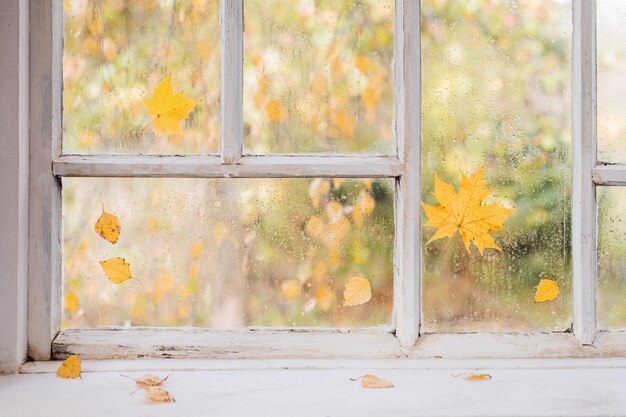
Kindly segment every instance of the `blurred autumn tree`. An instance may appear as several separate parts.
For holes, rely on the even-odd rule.
[[[73,327],[107,325],[184,325],[228,327],[243,325],[373,325],[389,322],[393,290],[393,184],[392,180],[106,180],[68,179],[64,181],[65,326]],[[504,252],[466,255],[457,238],[424,246],[425,331],[565,328],[569,321],[569,75],[570,3],[556,0],[423,0],[422,4],[423,94],[423,200],[430,203],[435,171],[446,181],[458,184],[460,169],[471,173],[483,164],[496,202],[520,209],[495,236]],[[219,25],[217,0],[72,0],[65,3],[64,108],[64,151],[70,153],[216,154],[219,143]],[[393,84],[394,4],[393,0],[245,1],[244,140],[245,153],[393,153]],[[176,89],[200,102],[184,123],[185,135],[153,135],[141,100],[169,73]],[[127,257],[138,280],[114,288],[103,276],[96,261],[112,255]],[[351,274],[371,279],[374,298],[362,307],[341,307],[342,287]],[[122,235],[116,247],[99,240],[92,227],[101,211],[100,200],[122,220]],[[550,305],[532,305],[533,288],[542,277],[559,279],[563,296]],[[425,240],[433,231],[424,229]]]

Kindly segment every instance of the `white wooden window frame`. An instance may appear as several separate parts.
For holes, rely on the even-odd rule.
[[[595,51],[595,0],[573,0],[572,152],[573,156],[572,213],[573,302],[573,331],[561,333],[509,334],[442,334],[420,335],[421,247],[420,177],[421,91],[420,5],[418,0],[396,0],[394,69],[396,156],[243,155],[243,82],[243,0],[221,0],[221,156],[82,156],[62,154],[62,0],[30,0],[30,152],[28,268],[28,306],[27,337],[29,358],[36,360],[47,360],[75,353],[87,358],[178,357],[262,358],[267,357],[530,357],[626,355],[626,332],[598,332],[596,322],[596,185],[626,185],[626,167],[601,165],[596,162]],[[213,178],[233,177],[250,178],[288,177],[367,177],[396,178],[395,213],[394,305],[391,327],[377,329],[284,329],[252,328],[240,331],[216,331],[188,329],[59,330],[62,311],[61,209],[60,177],[190,177]]]

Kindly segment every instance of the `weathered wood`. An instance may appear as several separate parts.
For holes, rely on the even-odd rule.
[[[460,359],[477,358],[527,358],[626,357],[626,333],[600,333],[601,337],[593,346],[582,346],[572,333],[455,334],[424,334],[414,347],[402,347],[393,335],[377,329],[361,330],[297,329],[287,330],[256,329],[225,331],[215,331],[195,329],[143,329],[95,330],[66,330],[60,333],[53,343],[53,357],[59,360],[73,354],[89,359],[176,358],[256,359],[291,358],[344,358],[348,359],[371,358],[456,358]]]
[[[593,342],[596,330],[596,264],[597,260],[596,241],[596,201],[595,186],[592,180],[596,158],[596,43],[595,0],[573,0],[573,39],[572,62],[573,71],[572,82],[572,175],[572,252],[573,274],[572,280],[573,292],[573,329],[580,342],[588,344]]]
[[[222,159],[226,163],[234,163],[241,157],[243,137],[243,0],[221,0],[220,4],[221,32],[221,150]]]
[[[102,359],[113,359],[146,357],[157,358],[238,358],[245,359],[264,358],[338,358],[403,357],[397,339],[391,334],[368,330],[350,331],[318,331],[302,329],[277,331],[266,329],[258,330],[214,331],[191,329],[160,329],[79,330],[66,330],[60,333],[53,343],[53,357],[64,358],[72,354],[76,354],[83,358]]]
[[[622,186],[626,185],[626,166],[622,165],[607,165],[599,164],[594,167],[593,174],[593,180],[596,185],[615,186]]]
[[[28,0],[8,0],[3,2],[0,14],[0,38],[2,46],[2,56],[0,63],[0,232],[0,372],[16,372],[26,356],[26,330],[28,227],[28,27]]]
[[[227,177],[253,178],[290,177],[349,177],[353,178],[382,177],[395,177],[402,173],[402,165],[396,157],[374,157],[272,156],[242,157],[237,164],[224,164],[219,157],[203,156],[169,156],[165,157],[151,156],[64,156],[54,160],[54,174],[60,176],[111,177],[208,177],[220,178]]]
[[[396,134],[399,158],[404,164],[404,171],[396,183],[396,227],[394,301],[394,320],[397,336],[403,346],[412,346],[418,338],[420,321],[421,265],[421,215],[420,211],[421,191],[421,82],[420,13],[420,1],[396,0],[395,77]]]
[[[28,325],[28,353],[31,358],[41,360],[50,358],[51,341],[58,331],[61,319],[61,206],[60,183],[52,174],[51,160],[61,155],[62,81],[62,1],[32,0],[30,4],[30,27],[34,29],[30,34],[30,192],[29,234]]]

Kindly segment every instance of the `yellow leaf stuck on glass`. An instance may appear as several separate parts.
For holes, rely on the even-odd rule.
[[[344,294],[343,306],[355,306],[363,304],[367,302],[371,299],[371,289],[370,280],[356,276],[352,276],[345,285],[343,296]]]
[[[120,284],[128,280],[133,278],[130,268],[130,264],[126,262],[124,258],[116,257],[104,261],[100,261],[101,266],[106,275],[109,280],[115,284]]]
[[[367,374],[358,378],[352,379],[353,381],[360,380],[361,386],[364,388],[382,389],[387,388],[393,388],[394,386],[392,382],[382,379],[372,374]]]
[[[175,402],[175,400],[169,393],[169,392],[162,388],[158,387],[143,387],[146,394],[146,399],[152,402],[158,402],[162,403],[167,402]]]
[[[559,294],[558,282],[554,280],[546,279],[541,279],[536,291],[534,302],[539,303],[551,301],[557,298]]]
[[[57,376],[63,378],[79,378],[81,375],[81,364],[80,360],[76,355],[72,355],[66,359],[62,363],[57,370]]]
[[[181,93],[175,94],[173,88],[169,75],[155,87],[152,97],[146,98],[143,101],[149,115],[154,117],[152,124],[155,134],[161,133],[178,134],[182,134],[183,132],[180,121],[186,118],[196,105],[197,101],[189,98]]]
[[[117,216],[103,211],[101,215],[98,219],[95,225],[95,230],[99,235],[110,243],[115,244],[118,240],[121,230],[121,225]]]
[[[504,229],[503,224],[516,209],[505,208],[495,204],[483,204],[484,200],[489,196],[492,190],[486,188],[483,166],[474,175],[466,176],[462,173],[460,192],[456,193],[453,186],[442,181],[436,176],[434,195],[440,205],[434,206],[422,203],[428,221],[425,226],[438,228],[428,243],[446,237],[451,237],[458,231],[468,253],[470,252],[470,245],[473,243],[482,255],[485,248],[491,248],[501,251],[494,238],[488,233]]]

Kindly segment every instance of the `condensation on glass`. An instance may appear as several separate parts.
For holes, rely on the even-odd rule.
[[[214,154],[219,148],[220,47],[219,26],[219,0],[134,0],[73,0],[64,2],[63,107],[63,153],[71,154]],[[198,102],[192,112],[181,123],[184,134],[155,133],[150,123],[151,119],[143,103],[144,98],[151,96],[156,85],[170,74],[175,93],[180,92]]]
[[[598,320],[601,328],[607,329],[626,329],[626,210],[626,187],[597,187],[598,211]]]
[[[64,328],[95,328],[101,326],[196,326],[217,329],[230,329],[245,326],[370,326],[390,323],[393,299],[394,185],[391,179],[129,179],[63,178],[63,224]],[[342,306],[344,284],[353,276],[369,279],[373,298],[360,306]],[[121,256],[129,263],[134,278],[117,285],[108,280],[98,261]],[[120,218],[121,233],[117,244],[111,244],[96,233],[93,227],[104,209]]]
[[[244,152],[248,154],[281,153],[333,153],[394,154],[395,148],[392,126],[394,102],[393,96],[394,0],[325,0],[319,1],[245,0],[244,60]]]
[[[598,159],[607,162],[626,162],[626,102],[624,98],[626,94],[626,43],[626,3],[622,0],[597,0],[597,123],[598,145]]]
[[[423,263],[423,331],[430,332],[513,331],[520,330],[566,330],[571,323],[570,222],[570,113],[571,3],[567,1],[422,0],[423,99],[422,182],[424,203],[436,204],[433,194],[435,175],[458,188],[462,171],[469,175],[484,166],[488,187],[494,190],[489,202],[518,208],[505,223],[505,229],[491,233],[502,250],[486,249],[482,257],[474,246],[468,255],[458,235],[428,243],[435,230],[424,226]],[[561,289],[559,298],[553,302],[533,304],[536,287],[541,278],[557,280]]]

